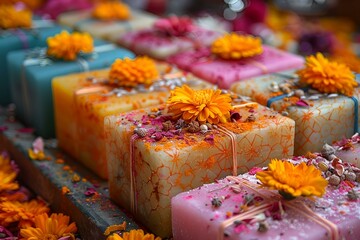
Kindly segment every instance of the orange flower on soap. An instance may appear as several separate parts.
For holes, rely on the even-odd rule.
[[[47,206],[43,201],[37,200],[33,200],[29,202],[23,202],[25,203],[14,201],[10,201],[0,202],[0,225],[4,226],[8,226],[10,224],[18,222],[20,227],[32,226],[34,220],[37,215],[49,212],[49,208]]]
[[[20,10],[11,5],[1,5],[0,8],[0,28],[6,29],[13,28],[27,28],[31,27],[32,23],[32,12],[27,10]]]
[[[194,121],[198,121],[201,123],[207,123],[216,124],[220,122],[223,123],[227,122],[230,116],[230,111],[233,108],[231,104],[232,100],[229,94],[222,94],[220,90],[207,89],[203,90],[194,90],[186,85],[176,88],[172,91],[168,101],[168,111],[173,114],[175,118],[181,118],[187,122]]]
[[[211,48],[211,52],[221,58],[229,60],[233,60],[245,58],[255,56],[261,54],[263,50],[260,38],[249,35],[241,35],[234,33],[226,34],[224,36],[217,39],[212,43]]]
[[[62,32],[54,36],[47,39],[48,48],[47,53],[48,55],[56,58],[70,61],[76,59],[79,53],[83,53],[87,54],[93,52],[93,40],[91,36],[87,33],[73,33],[71,34],[66,31],[62,31]]]
[[[93,13],[93,17],[103,20],[124,20],[129,19],[130,15],[130,11],[129,7],[125,4],[120,2],[112,1],[108,1],[110,2],[104,2],[100,3],[94,8]]]
[[[335,62],[330,61],[324,57],[321,53],[318,53],[314,56],[310,56],[306,58],[306,65],[304,69],[298,71],[299,78],[300,82],[304,83],[317,90],[323,93],[340,93],[348,96],[352,96],[354,89],[358,84],[355,79],[355,76],[352,72],[346,65]]]
[[[117,59],[112,65],[109,74],[109,82],[116,85],[126,87],[133,87],[139,84],[149,85],[160,76],[156,66],[155,61],[147,57],[138,57],[135,59],[131,59],[127,58],[123,59]]]
[[[305,162],[301,162],[299,165],[295,165],[289,162],[276,159],[273,159],[269,164],[267,170],[263,171],[257,172],[256,176],[261,182],[263,186],[278,190],[280,194],[287,198],[292,198],[302,196],[308,197],[312,196],[316,196],[321,197],[325,193],[326,187],[328,183],[326,179],[322,177],[321,171],[312,165],[308,166]]]
[[[75,240],[74,234],[77,232],[77,228],[74,222],[70,224],[70,219],[68,216],[61,214],[52,214],[49,217],[47,213],[45,213],[35,217],[34,222],[35,227],[27,227],[20,230],[21,239],[26,240],[56,240],[65,237],[69,236],[69,239]]]
[[[156,237],[152,234],[145,234],[143,230],[139,229],[137,230],[132,230],[129,232],[124,232],[122,235],[122,237],[119,235],[115,233],[108,237],[107,240],[161,240],[161,238],[160,237]]]
[[[15,182],[17,174],[17,173],[11,164],[10,158],[1,154],[0,155],[0,193],[2,192],[15,190],[19,188],[19,184]]]

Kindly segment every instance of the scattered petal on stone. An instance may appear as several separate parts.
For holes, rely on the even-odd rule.
[[[95,194],[96,192],[97,191],[93,188],[87,188],[87,189],[84,194],[86,195],[84,196],[91,196]]]
[[[62,193],[63,195],[68,194],[71,192],[69,188],[65,186],[63,186],[62,189]]]
[[[126,223],[125,220],[122,224],[116,225],[112,225],[108,227],[107,228],[104,233],[105,236],[107,236],[116,231],[124,231],[126,228]]]
[[[303,107],[308,107],[309,105],[307,102],[302,99],[298,100],[295,104],[298,106]]]

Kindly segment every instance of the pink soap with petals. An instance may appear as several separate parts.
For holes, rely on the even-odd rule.
[[[163,60],[172,55],[186,50],[209,46],[217,38],[222,35],[221,33],[214,31],[201,28],[193,24],[189,18],[183,17],[171,17],[157,20],[152,27],[147,29],[129,32],[126,34],[114,39],[117,43],[133,51],[138,54],[144,54],[157,59]]]
[[[209,48],[206,48],[195,50],[186,51],[172,56],[167,59],[167,61],[176,65],[182,69],[191,72],[195,75],[205,80],[217,85],[221,88],[229,88],[234,83],[248,78],[270,73],[293,69],[298,69],[303,67],[304,61],[302,57],[289,53],[267,46],[263,46],[264,51],[260,55],[239,60],[224,60],[212,55]]]
[[[235,177],[226,178],[215,183],[205,185],[190,191],[182,193],[172,198],[172,220],[173,236],[175,240],[208,240],[213,239],[240,240],[252,240],[256,239],[279,240],[312,240],[346,239],[350,240],[359,239],[360,233],[360,200],[349,197],[351,193],[359,194],[360,189],[359,183],[352,181],[342,181],[338,186],[328,185],[325,195],[320,198],[315,197],[313,201],[308,198],[301,197],[288,201],[282,199],[277,191],[259,187],[259,180],[256,179],[255,174],[259,169],[253,169],[248,173]],[[333,235],[316,221],[320,220],[319,216],[327,220],[335,226]],[[305,161],[311,164],[317,161],[298,157],[292,162]],[[260,211],[252,215],[247,213],[259,207]],[[225,224],[225,220],[230,225],[221,230],[221,226]],[[234,220],[234,216],[245,216],[240,220]],[[307,213],[306,209],[310,210],[312,218]]]

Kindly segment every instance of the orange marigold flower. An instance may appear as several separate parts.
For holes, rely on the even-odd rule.
[[[71,34],[66,31],[62,31],[62,32],[54,36],[47,39],[48,48],[47,53],[48,55],[59,59],[68,60],[76,60],[78,53],[91,53],[93,50],[93,40],[91,36],[87,33],[73,33]]]
[[[161,240],[161,238],[160,237],[156,237],[152,234],[145,234],[143,230],[139,229],[137,230],[132,230],[129,232],[125,232],[122,237],[119,235],[115,233],[108,237],[107,240]]]
[[[279,190],[279,193],[286,197],[295,198],[293,197],[303,196],[308,197],[312,196],[316,196],[321,197],[325,193],[326,187],[328,183],[326,179],[323,178],[320,170],[316,168],[312,165],[308,166],[305,162],[300,163],[299,165],[295,165],[289,162],[276,159],[273,159],[269,164],[267,170],[263,171],[257,172],[256,177],[261,181],[263,185],[272,189]]]
[[[31,226],[34,220],[35,216],[44,213],[48,213],[49,209],[46,204],[42,201],[38,200],[33,200],[29,202],[23,202],[25,203],[15,201],[11,201],[0,202],[0,225],[7,226],[12,223],[19,222],[19,226],[22,227],[27,226]]]
[[[143,84],[148,85],[152,84],[154,80],[155,80],[159,77],[159,73],[154,60],[147,57],[138,57],[135,59],[131,59],[127,58],[123,59],[117,59],[112,65],[109,74],[109,82],[116,85],[126,87],[133,87],[139,84]]]
[[[56,240],[62,237],[70,236],[70,239],[75,239],[73,234],[77,232],[77,228],[74,222],[70,224],[70,219],[68,216],[61,214],[53,214],[49,217],[47,213],[45,213],[35,217],[34,222],[35,227],[27,227],[20,230],[21,239],[26,240]]]
[[[110,2],[104,2],[100,3],[94,8],[93,13],[93,17],[98,19],[107,20],[124,20],[129,19],[130,15],[130,11],[129,7],[125,4],[120,2],[112,1],[108,1]]]
[[[8,29],[11,28],[27,28],[31,27],[32,23],[32,15],[31,11],[25,10],[20,10],[11,5],[1,5],[0,10],[0,28]]]
[[[321,92],[326,93],[340,93],[349,96],[353,95],[354,88],[358,85],[355,79],[355,75],[351,71],[346,65],[337,63],[338,62],[332,62],[325,58],[321,53],[317,53],[316,56],[310,56],[306,58],[306,67],[303,69],[298,71],[297,73],[299,76],[300,82],[310,85],[313,88]]]
[[[0,193],[6,191],[10,191],[18,189],[19,187],[18,183],[15,182],[15,181],[17,174],[17,173],[11,165],[11,163],[10,158],[1,154],[0,155]]]
[[[231,104],[231,98],[229,94],[222,94],[220,90],[207,89],[203,90],[194,90],[186,85],[178,87],[170,93],[171,95],[168,100],[168,111],[173,114],[176,119],[180,117],[184,120],[188,122],[197,120],[201,123],[205,123],[208,122],[212,124],[216,124],[220,122],[225,123],[229,119],[230,115],[230,111],[233,108]]]
[[[226,34],[224,36],[217,39],[212,43],[211,50],[212,53],[224,59],[239,59],[243,58],[250,57],[261,54],[263,51],[260,38],[247,35],[241,35],[234,33]]]

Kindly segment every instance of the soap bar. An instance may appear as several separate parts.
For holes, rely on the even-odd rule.
[[[199,27],[194,27],[192,31],[181,37],[170,36],[160,32],[153,28],[136,31],[132,31],[127,34],[122,36],[115,41],[120,45],[132,50],[136,53],[142,55],[148,55],[154,58],[164,60],[168,57],[174,54],[179,53],[183,51],[201,47],[209,46],[213,41],[221,35],[219,32],[214,31],[210,30],[206,30]]]
[[[249,78],[274,72],[284,71],[290,69],[295,69],[303,67],[304,61],[302,57],[267,46],[263,46],[263,53],[257,56],[238,60],[225,60],[212,56],[209,48],[205,48],[187,51],[176,54],[168,58],[167,61],[176,65],[182,69],[188,71],[201,78],[222,88],[228,89],[233,83]]]
[[[100,40],[96,40],[94,50],[95,54],[73,61],[67,61],[55,60],[44,58],[46,48],[17,51],[11,52],[8,56],[8,70],[10,75],[12,99],[16,106],[16,116],[27,125],[34,128],[36,134],[45,138],[50,138],[55,136],[54,126],[53,105],[51,85],[52,78],[72,73],[105,68],[109,67],[116,58],[134,57],[133,53],[125,49],[119,48],[112,44]]]
[[[76,30],[89,33],[95,37],[101,38],[109,40],[113,39],[112,35],[116,34],[116,36],[121,36],[128,32],[128,31],[142,29],[150,26],[156,21],[157,17],[149,13],[144,12],[140,10],[131,9],[131,16],[129,20],[109,21],[96,19],[92,17],[92,10],[86,10],[63,13],[58,18],[59,23],[72,28]]]
[[[333,94],[329,95],[316,93],[312,94],[311,92],[302,90],[298,88],[290,89],[295,92],[299,90],[304,93],[305,98],[301,98],[295,96],[289,97],[273,91],[271,85],[279,85],[296,81],[296,75],[290,71],[286,72],[271,74],[253,78],[233,84],[230,89],[238,94],[251,97],[255,101],[286,115],[294,120],[296,124],[295,137],[295,155],[302,155],[308,152],[321,151],[321,146],[325,143],[331,144],[339,139],[351,137],[354,133],[358,131],[358,111],[359,107],[357,102],[360,96],[360,89],[356,87],[353,98]]]
[[[13,51],[32,48],[37,47],[42,47],[46,46],[46,41],[47,37],[54,35],[62,31],[63,27],[53,23],[47,22],[49,21],[35,20],[38,24],[37,28],[29,29],[15,29],[5,30],[0,32],[0,66],[1,64],[0,73],[1,77],[0,82],[0,105],[6,106],[7,104],[11,103],[10,86],[10,82],[8,70],[6,66],[7,62],[7,54]],[[42,26],[39,25],[42,21]]]
[[[132,211],[135,216],[144,226],[157,235],[164,237],[171,237],[171,198],[177,194],[224,177],[235,172],[236,174],[246,172],[254,166],[265,166],[271,158],[283,158],[292,156],[293,152],[294,122],[255,103],[244,103],[246,107],[242,107],[238,109],[237,121],[220,124],[216,126],[201,126],[202,131],[193,133],[188,131],[197,131],[193,125],[186,126],[181,120],[175,121],[167,113],[167,107],[161,106],[156,108],[140,110],[106,117],[105,122],[106,148],[109,170],[109,189],[111,198],[123,207]],[[246,121],[252,117],[252,121]]]
[[[359,192],[360,188],[357,183],[352,182],[356,186],[352,188],[343,181],[339,187],[329,185],[324,196],[313,200],[300,197],[290,201],[278,200],[280,195],[276,191],[260,188],[254,172],[250,172],[236,177],[228,177],[215,183],[207,184],[193,190],[182,193],[172,198],[172,218],[173,236],[175,240],[219,239],[238,240],[264,239],[268,240],[277,239],[312,239],[317,240],[340,239],[356,239],[360,234],[360,219],[358,215],[360,208],[359,200],[352,200],[347,196],[350,191]],[[338,229],[338,236],[331,237],[329,231],[317,222],[319,216],[331,222]],[[266,207],[255,214],[249,214],[253,209],[262,207]],[[296,161],[310,161],[303,158]],[[278,211],[281,206],[284,212]],[[305,209],[310,209],[309,213]]]
[[[145,89],[141,86],[130,89],[122,89],[106,84],[100,83],[108,78],[109,70],[105,69],[83,73],[72,74],[54,78],[52,85],[53,90],[56,132],[58,142],[58,146],[64,150],[86,166],[99,176],[105,179],[108,178],[105,137],[103,129],[104,118],[109,115],[112,115],[137,109],[161,104],[165,102],[169,96],[170,88],[176,86],[173,84],[189,84],[198,89],[208,87],[211,85],[188,75],[185,77],[181,71],[174,69],[165,76],[175,76],[162,81],[165,87],[158,87],[153,90]],[[159,63],[157,65],[159,72],[164,72],[164,70],[169,68],[169,64]],[[155,84],[159,85],[160,81]]]

